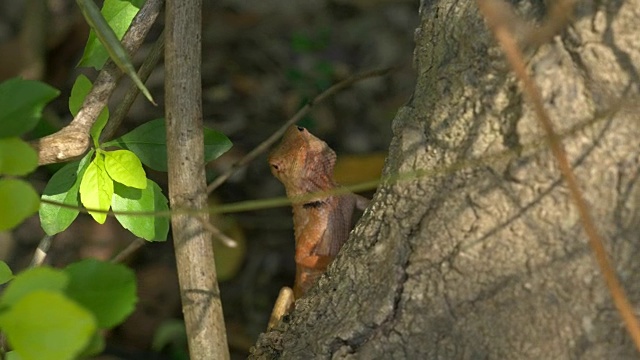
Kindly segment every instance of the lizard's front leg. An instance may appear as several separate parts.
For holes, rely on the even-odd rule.
[[[296,255],[296,276],[294,290],[288,287],[282,287],[272,310],[268,325],[268,330],[277,324],[284,315],[291,310],[296,299],[300,297],[315,281],[324,271],[332,259],[327,256],[315,256],[317,255],[301,256]]]
[[[321,236],[318,236],[319,232],[313,227],[317,226],[316,221],[309,222],[305,221],[305,225],[297,235],[296,244],[296,254],[295,258],[296,266],[296,274],[293,291],[290,287],[283,287],[280,292],[272,310],[268,325],[269,330],[288,312],[293,308],[294,301],[303,295],[306,290],[313,284],[314,280],[327,266],[331,259],[324,256],[311,255]],[[311,219],[306,214],[305,220]],[[320,271],[315,269],[321,269]]]

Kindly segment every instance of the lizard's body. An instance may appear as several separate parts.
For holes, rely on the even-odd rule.
[[[335,193],[340,187],[333,179],[333,171],[336,159],[335,152],[323,141],[314,136],[302,127],[291,126],[285,133],[282,141],[270,155],[269,160],[273,174],[285,185],[287,195],[292,201],[294,229],[296,246],[295,251],[296,275],[293,292],[296,300],[303,295],[317,280],[325,272],[328,265],[333,260],[348,237],[355,208],[363,210],[369,202],[367,198],[347,192]]]

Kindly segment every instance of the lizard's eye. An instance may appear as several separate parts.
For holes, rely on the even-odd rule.
[[[271,165],[273,169],[278,170],[279,169],[278,165],[274,164]]]
[[[306,129],[304,127],[297,126],[298,131],[302,132]]]

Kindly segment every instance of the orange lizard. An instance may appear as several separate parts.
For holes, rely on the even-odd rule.
[[[317,280],[325,271],[348,237],[355,209],[364,210],[370,200],[352,193],[335,194],[335,190],[340,187],[333,179],[333,172],[336,159],[336,154],[327,144],[310,133],[303,127],[291,126],[286,131],[281,142],[268,157],[273,175],[283,183],[288,197],[292,200],[295,246],[296,274],[293,291],[294,299],[300,298]],[[289,298],[287,305],[280,304],[282,295],[287,293],[287,289],[283,289],[276,304],[287,310],[294,300]],[[276,316],[279,320],[281,314]]]

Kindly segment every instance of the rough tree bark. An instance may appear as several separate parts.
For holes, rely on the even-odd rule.
[[[580,221],[536,120],[473,1],[421,1],[421,23],[416,32],[415,66],[419,77],[413,98],[398,113],[392,125],[394,134],[384,175],[414,174],[380,186],[373,201],[325,277],[296,306],[296,310],[277,327],[260,338],[252,354],[253,358],[472,359],[621,359],[638,356],[618,316],[586,240]],[[541,89],[548,110],[559,132],[564,132],[564,144],[618,274],[632,303],[640,307],[640,130],[637,107],[640,55],[640,0],[610,1],[578,2],[572,23],[547,43],[528,52],[529,70]],[[546,1],[517,1],[517,11],[531,21],[544,19]]]

